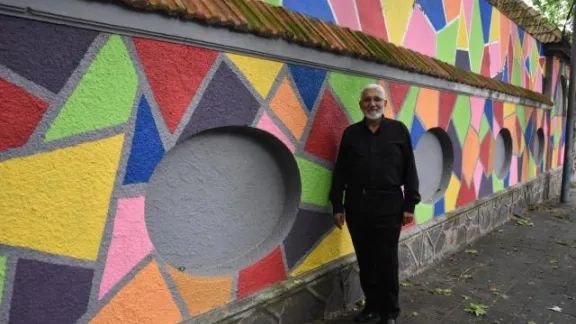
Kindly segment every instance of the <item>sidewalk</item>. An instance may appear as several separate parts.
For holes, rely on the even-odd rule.
[[[532,207],[517,219],[509,222],[428,270],[402,283],[401,292],[401,305],[403,312],[398,320],[398,324],[475,323],[553,324],[576,323],[576,191],[572,190],[570,204],[551,202]],[[463,310],[471,303],[486,307],[486,315],[477,317]],[[353,323],[354,312],[350,311],[337,319],[325,323],[336,324]],[[556,306],[562,308],[561,313],[550,309]]]

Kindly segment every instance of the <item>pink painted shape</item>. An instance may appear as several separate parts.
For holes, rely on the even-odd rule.
[[[492,77],[496,76],[502,69],[501,64],[500,42],[497,42],[489,46],[490,64],[490,73],[491,77]]]
[[[410,20],[404,42],[403,46],[409,48],[434,58],[436,51],[436,34],[421,9],[416,6],[413,10],[412,16]]]
[[[473,176],[474,185],[474,189],[476,193],[476,197],[478,197],[480,187],[483,173],[483,168],[482,163],[478,160],[476,164],[476,165]]]
[[[518,167],[517,169],[518,163],[518,159],[516,155],[512,155],[510,169],[509,187],[515,185],[518,181]]]
[[[330,0],[330,3],[333,9],[338,25],[342,26],[347,27],[353,30],[360,30],[360,24],[357,17],[356,12],[356,4],[354,0]]]
[[[501,129],[501,124],[500,126],[496,118],[494,118],[493,121],[493,134],[494,138],[498,138],[497,137]]]
[[[267,113],[263,113],[263,114],[256,127],[260,129],[264,130],[270,133],[275,136],[286,145],[289,150],[293,153],[295,152],[295,146],[278,127],[268,115]]]
[[[542,93],[542,70],[540,66],[538,66],[535,78],[535,87],[534,91],[537,92]]]
[[[469,37],[470,35],[472,22],[471,21],[472,13],[474,5],[474,0],[463,0],[464,11],[466,19],[466,24],[468,35]]]
[[[149,237],[145,223],[144,214],[145,198],[141,196],[140,197],[120,199],[118,201],[111,242],[108,252],[106,263],[99,291],[99,300],[145,257],[149,254],[153,247]]]
[[[477,97],[470,97],[472,111],[471,120],[471,124],[476,131],[478,131],[480,127],[481,121],[482,115],[483,117],[484,109],[485,99]]]

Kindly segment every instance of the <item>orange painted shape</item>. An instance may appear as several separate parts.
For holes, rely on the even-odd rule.
[[[480,145],[477,133],[471,128],[469,128],[468,133],[463,146],[463,155],[462,174],[468,185],[470,185],[473,180],[473,175],[476,163],[479,159],[480,149]]]
[[[170,274],[175,284],[191,315],[195,316],[206,312],[217,307],[227,304],[231,299],[233,276],[204,277],[192,276],[167,265],[168,274]]]
[[[423,122],[425,129],[429,129],[438,126],[439,91],[435,90],[426,88],[420,88],[419,95],[417,101],[416,108],[416,112],[422,122]]]
[[[529,178],[529,151],[527,150],[525,150],[523,155],[522,168],[522,177],[521,181],[527,181]]]
[[[513,152],[514,154],[518,154],[520,153],[518,140],[515,135],[516,133],[516,115],[510,115],[504,119],[504,128],[509,129],[507,130],[511,133],[513,148]]]
[[[301,137],[307,122],[307,116],[304,109],[299,101],[295,92],[287,78],[284,78],[274,98],[270,103],[270,106],[273,111],[282,121],[298,141]]]
[[[506,61],[505,60],[507,56],[509,40],[510,36],[510,21],[508,17],[501,13],[500,22],[500,40],[501,56],[500,60],[501,64],[501,68],[503,68]],[[507,68],[511,69],[511,67]]]
[[[489,158],[488,160],[488,164],[485,168],[486,175],[490,175],[493,171],[494,167],[494,160],[493,158]],[[489,151],[490,157],[492,157],[494,155],[495,143],[493,136],[489,135],[488,137],[490,142],[489,145],[490,146]]]
[[[115,296],[109,302],[90,322],[92,324],[112,324],[121,323],[125,324],[166,323],[176,323],[181,322],[182,318],[179,310],[173,299],[171,294],[155,261],[152,261],[144,268]]]
[[[444,0],[444,7],[445,11],[446,21],[449,22],[458,17],[460,12],[461,2],[463,0]]]

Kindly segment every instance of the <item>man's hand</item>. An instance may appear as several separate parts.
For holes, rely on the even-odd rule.
[[[334,216],[334,222],[337,228],[342,229],[343,226],[345,222],[345,214],[343,213],[336,213]]]
[[[413,213],[405,212],[404,211],[403,216],[402,225],[406,225],[412,223],[414,221],[415,217]]]

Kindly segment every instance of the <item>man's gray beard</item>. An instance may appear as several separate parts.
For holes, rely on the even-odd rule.
[[[379,110],[374,113],[365,112],[364,115],[367,119],[372,120],[378,120],[382,118],[383,114],[383,110]]]

